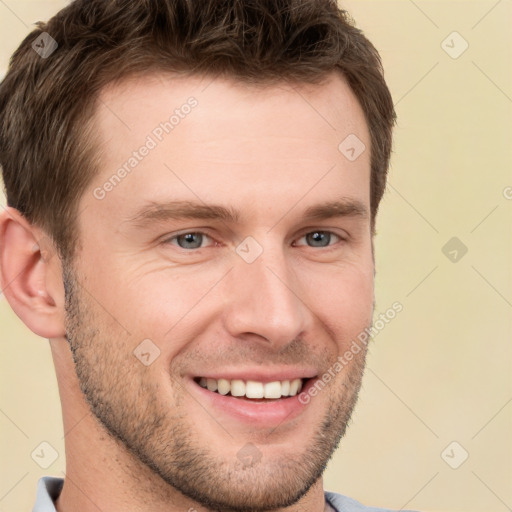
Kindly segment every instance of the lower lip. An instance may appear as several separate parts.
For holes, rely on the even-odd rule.
[[[202,387],[193,380],[191,380],[191,386],[195,394],[199,395],[203,402],[207,402],[207,409],[215,411],[220,411],[241,422],[249,424],[263,428],[268,427],[276,427],[291,421],[304,412],[307,407],[299,401],[300,394],[293,397],[289,397],[275,400],[261,401],[252,401],[249,399],[238,398],[227,395],[222,395]],[[308,391],[310,387],[314,385],[316,379],[309,379],[300,393],[304,393]]]

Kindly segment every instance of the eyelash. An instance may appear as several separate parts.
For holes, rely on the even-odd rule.
[[[169,244],[177,246],[180,249],[186,252],[190,252],[200,250],[208,247],[200,247],[196,248],[188,249],[183,248],[173,242],[179,238],[188,235],[192,234],[197,235],[202,235],[208,238],[213,241],[212,237],[206,233],[201,231],[187,231],[173,236],[168,238],[163,241],[164,244]],[[299,240],[307,236],[312,234],[317,233],[327,234],[338,238],[340,240],[333,244],[329,244],[328,246],[322,247],[306,246],[312,248],[327,249],[332,247],[338,243],[346,241],[346,238],[344,238],[340,235],[331,231],[327,230],[322,230],[318,230],[308,231],[299,237]]]

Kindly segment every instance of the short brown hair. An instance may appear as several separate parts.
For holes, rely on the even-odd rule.
[[[200,0],[75,0],[46,23],[39,22],[13,54],[7,74],[0,87],[0,159],[8,204],[17,209],[32,223],[42,227],[52,238],[62,256],[72,256],[77,240],[77,206],[85,188],[98,170],[90,123],[100,91],[108,84],[136,74],[154,71],[166,71],[188,74],[225,75],[241,81],[264,84],[282,81],[317,83],[337,69],[343,74],[362,106],[371,136],[371,173],[370,194],[373,226],[378,206],[384,192],[392,142],[392,129],[395,119],[394,105],[384,79],[380,58],[375,48],[334,0]],[[37,54],[32,45],[42,37],[47,32],[59,45],[46,59]]]

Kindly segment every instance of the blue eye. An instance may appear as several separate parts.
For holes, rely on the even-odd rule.
[[[306,239],[306,243],[311,247],[327,247],[330,245],[332,245],[331,242],[333,236],[339,240],[342,238],[332,232],[326,231],[315,231],[306,234],[300,239]]]
[[[189,250],[200,249],[206,247],[211,238],[203,232],[187,232],[169,238],[166,242],[176,245],[182,249]],[[315,248],[325,248],[335,244],[335,243],[344,240],[338,235],[329,231],[319,231],[308,232],[297,240],[305,240],[306,244],[299,243],[293,245],[306,245]]]
[[[183,249],[196,249],[201,248],[203,243],[204,239],[208,237],[202,233],[198,232],[189,232],[191,233],[186,233],[172,237],[170,240],[173,241],[175,240],[178,246]]]

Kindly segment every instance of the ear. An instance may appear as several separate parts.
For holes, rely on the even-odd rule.
[[[62,280],[61,263],[52,241],[43,231],[29,223],[18,210],[9,207],[0,213],[0,284],[2,291],[15,313],[35,334],[47,338],[57,338],[65,335],[64,287]]]

